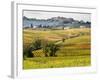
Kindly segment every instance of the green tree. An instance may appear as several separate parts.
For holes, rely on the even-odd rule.
[[[32,53],[33,49],[31,46],[28,50],[27,58],[28,57],[34,57],[34,54]]]
[[[33,51],[34,50],[42,49],[41,48],[41,40],[40,39],[36,39],[32,44]]]
[[[62,30],[64,30],[64,26],[62,26]]]
[[[57,56],[56,53],[59,49],[58,45],[53,44],[55,43],[50,43],[49,46],[49,55],[52,56]]]
[[[65,42],[65,38],[62,38],[62,42]]]
[[[32,47],[28,46],[24,46],[23,49],[23,59],[26,59],[28,57],[34,57],[34,53],[33,55],[32,50],[33,52]]]
[[[31,28],[33,28],[33,24],[31,24]]]
[[[48,46],[43,46],[43,52],[45,55],[45,57],[49,57],[48,56],[49,49]]]
[[[43,39],[41,43],[42,43],[43,54],[44,52],[45,57],[48,57],[49,48],[48,47],[48,41],[44,40]]]

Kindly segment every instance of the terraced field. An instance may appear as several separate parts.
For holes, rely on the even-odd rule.
[[[91,55],[90,51],[91,47],[90,47],[91,45],[90,28],[76,28],[78,29],[74,29],[58,30],[40,30],[28,29],[24,29],[23,32],[23,47],[27,47],[28,46],[33,42],[34,42],[34,40],[38,38],[40,39],[44,39],[49,42],[52,42],[56,44],[60,45],[60,48],[56,53],[57,56],[55,57],[45,57],[42,49],[36,50],[33,51],[33,52],[35,56],[36,57],[31,58],[27,58],[24,60],[23,61],[23,68],[26,69],[43,68],[52,68],[67,67],[84,66],[90,66],[91,64]],[[61,40],[64,39],[64,41]]]

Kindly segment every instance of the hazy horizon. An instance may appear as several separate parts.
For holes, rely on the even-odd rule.
[[[67,13],[63,12],[65,13],[61,12],[52,12],[48,11],[50,12],[44,11],[23,11],[23,16],[25,16],[29,18],[43,19],[48,19],[54,17],[58,17],[59,16],[60,17],[73,18],[73,19],[81,21],[82,20],[86,22],[87,21],[91,22],[91,14],[87,13],[77,13],[65,12]]]

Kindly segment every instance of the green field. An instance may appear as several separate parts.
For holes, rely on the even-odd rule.
[[[49,57],[51,56],[45,57],[45,56],[43,52],[43,49],[33,50],[32,52],[34,55],[34,57],[30,58],[26,57],[23,61],[23,68],[26,69],[47,68],[56,68],[65,67],[86,66],[90,66],[91,64],[91,57],[90,48],[91,50],[90,46],[91,46],[90,28],[74,28],[74,29],[58,30],[40,30],[28,29],[24,29],[23,32],[23,46],[25,49],[33,42],[38,38],[43,40],[43,39],[47,42],[52,42],[57,45],[60,45],[60,49],[55,53],[56,55],[57,56]],[[61,40],[64,39],[64,41]]]

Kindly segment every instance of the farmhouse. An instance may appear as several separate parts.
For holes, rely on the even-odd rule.
[[[70,27],[64,27],[64,29],[70,29]]]
[[[86,26],[80,26],[80,28],[86,28]]]
[[[33,26],[33,28],[37,28],[37,26]]]

